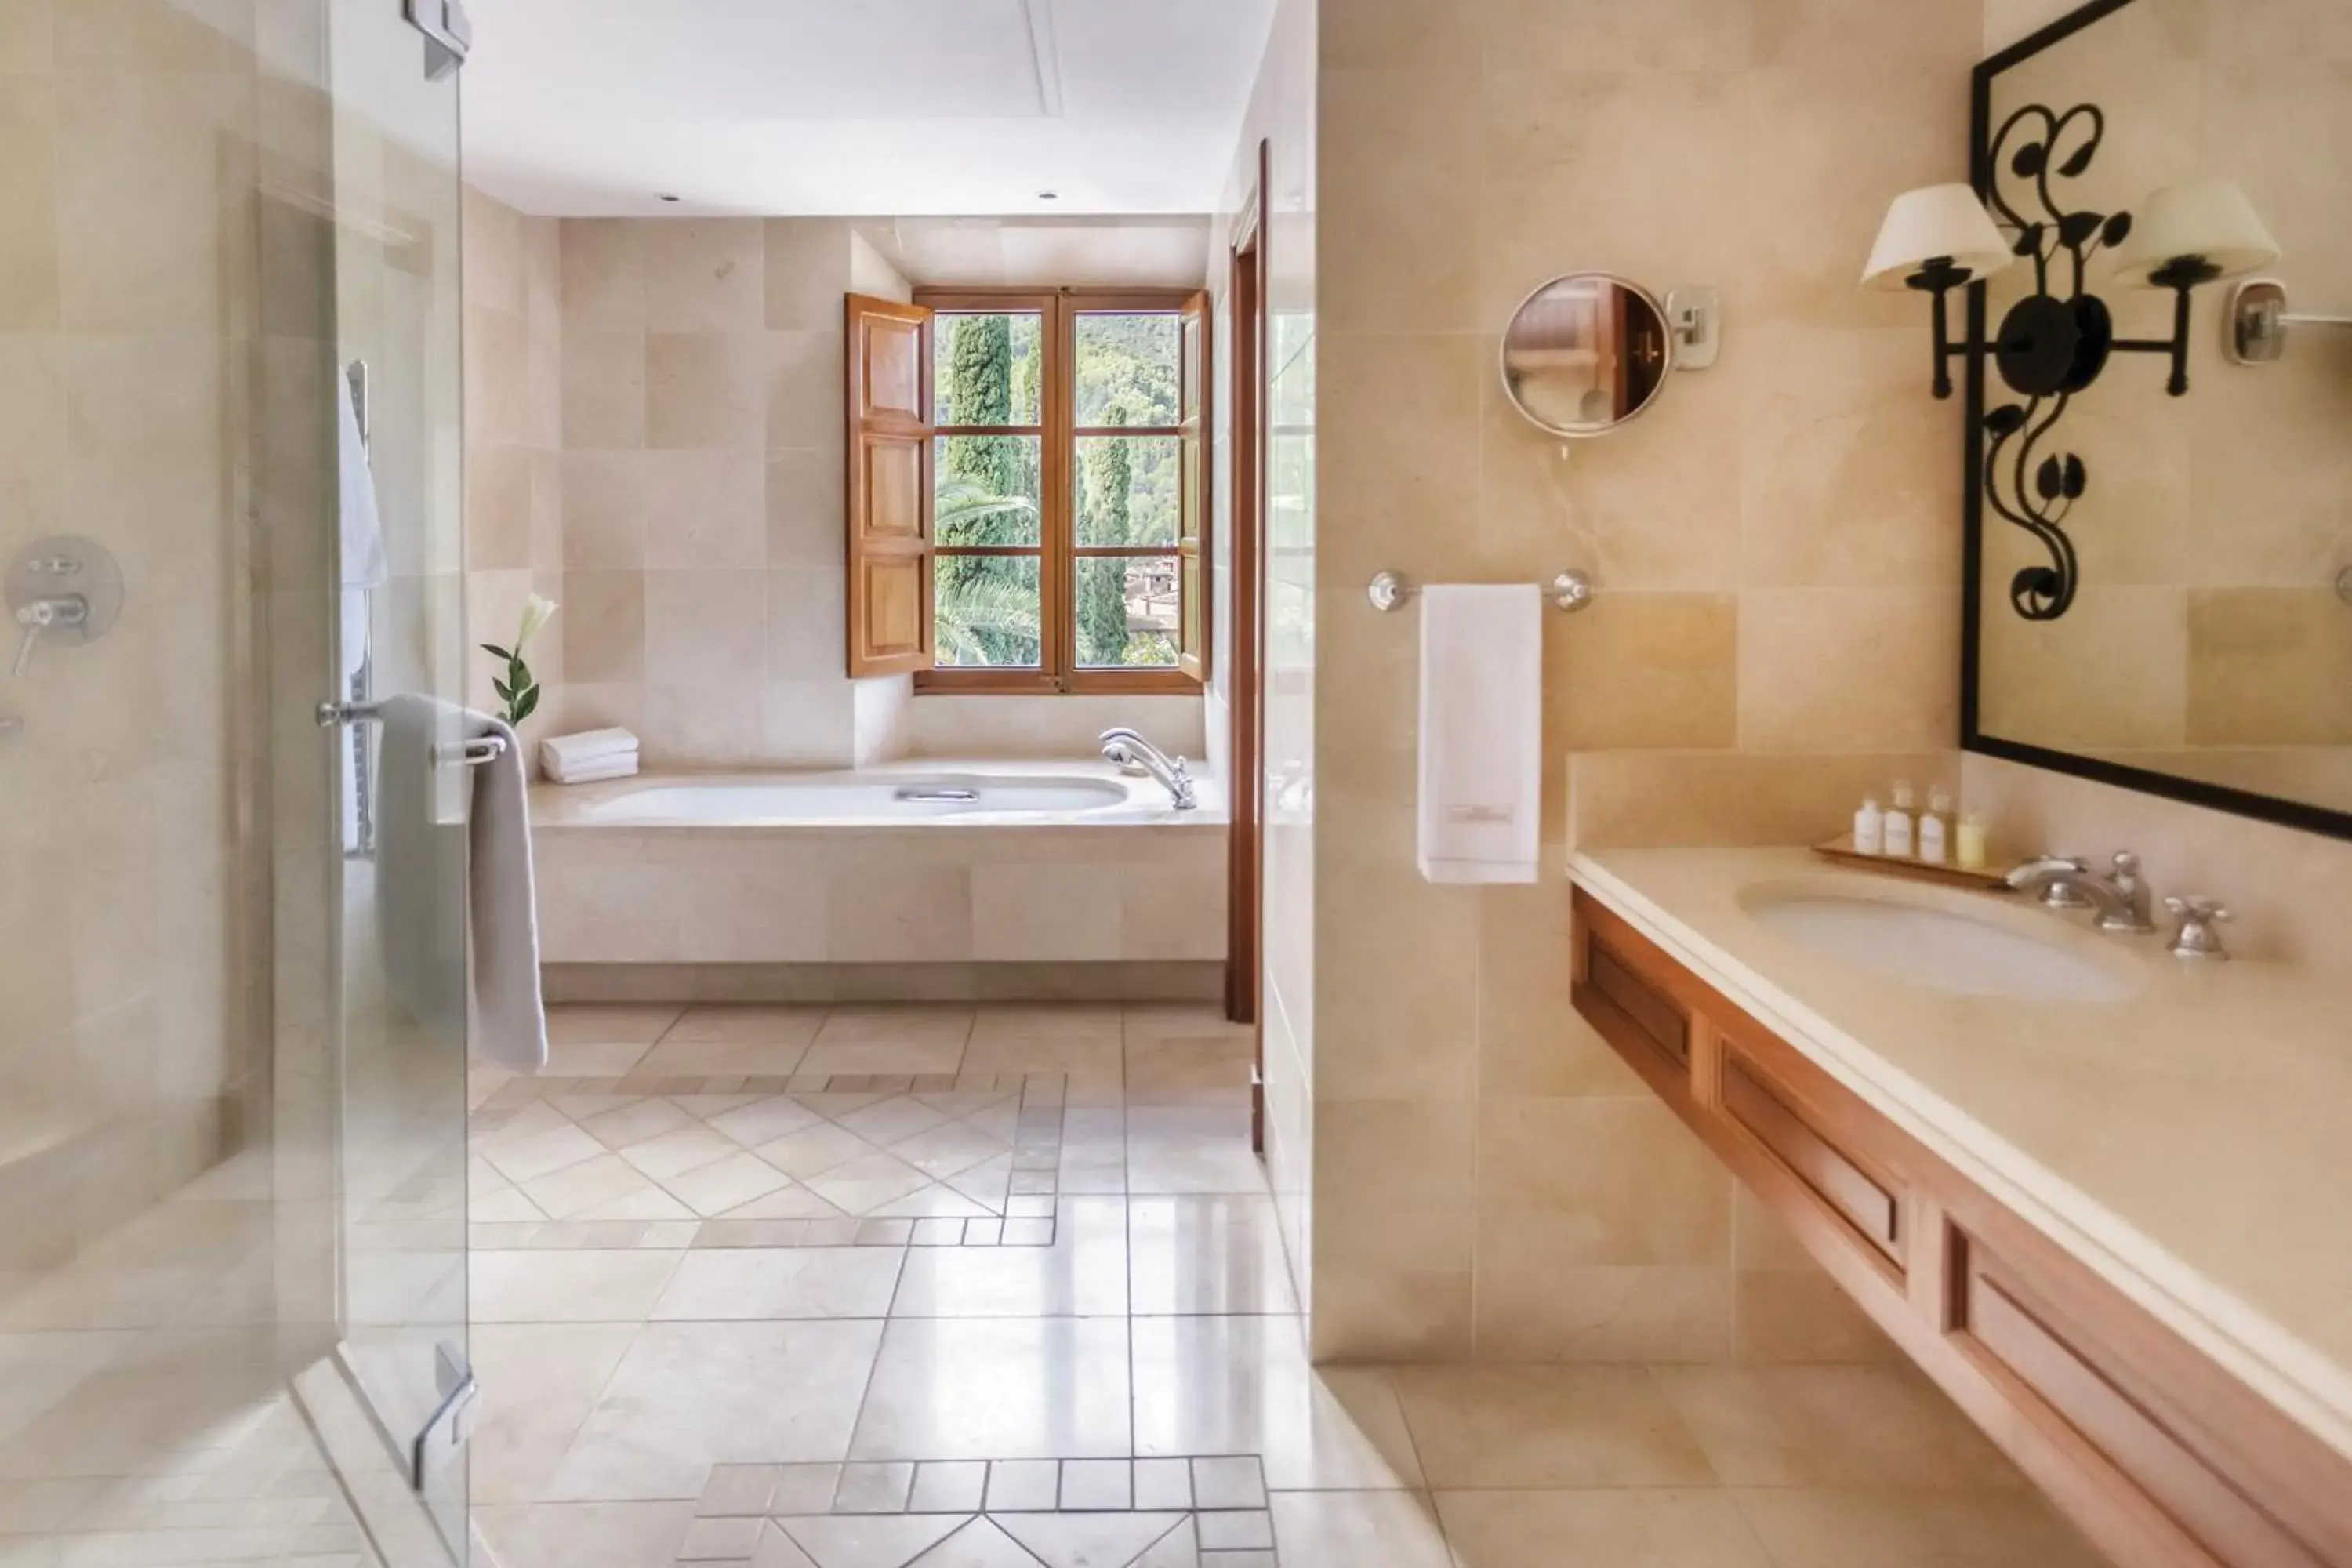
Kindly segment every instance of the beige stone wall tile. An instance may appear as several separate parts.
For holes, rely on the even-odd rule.
[[[1933,781],[1954,782],[1960,773],[1958,751],[1880,754],[1608,752],[1580,753],[1570,759],[1570,845],[1575,847],[1750,847],[1814,843],[1847,829],[1853,810],[1867,794],[1885,798],[1893,781],[1907,778],[1924,789]]]
[[[813,451],[838,458],[844,442],[845,385],[841,328],[835,326],[817,330],[771,332],[766,338],[766,409],[765,445],[772,449]]]
[[[646,453],[643,458],[645,563],[649,569],[694,569],[756,572],[767,565],[766,459],[756,450],[709,448]]]
[[[50,82],[44,75],[0,75],[0,198],[11,218],[0,234],[0,327],[13,332],[56,327],[60,319],[59,237],[57,201],[58,107]]]
[[[1090,867],[1006,864],[974,866],[971,875],[972,957],[978,960],[1106,960],[1122,957],[1120,890],[1118,878]]]
[[[1743,593],[1739,605],[1739,742],[1744,749],[1830,752],[1927,750],[1946,742],[1957,733],[1958,605],[1947,589],[1907,588],[1768,590]]]
[[[646,446],[655,448],[728,447],[758,451],[765,443],[764,345],[762,333],[747,332],[648,332],[646,340]]]
[[[573,570],[642,570],[646,563],[648,455],[635,451],[566,450],[561,458],[563,507],[563,564]]]
[[[563,574],[561,599],[566,628],[566,676],[572,683],[634,684],[646,679],[646,574],[635,572],[572,572]]]
[[[1731,1183],[1720,1163],[1654,1095],[1622,1099],[1483,1100],[1478,1128],[1478,1247],[1480,1256],[1522,1268],[1590,1265],[1722,1264],[1729,1253]]]
[[[609,331],[643,332],[646,328],[647,303],[644,224],[638,221],[608,219],[563,219],[560,236],[561,305],[567,327]]]
[[[533,466],[531,455],[526,448],[482,441],[469,443],[466,452],[466,544],[468,570],[528,568],[532,564],[533,502]]]
[[[712,691],[747,688],[746,673],[765,669],[766,611],[764,574],[718,571],[664,571],[646,573],[646,668],[649,685],[698,688]]]
[[[527,300],[523,217],[520,213],[470,185],[463,188],[461,202],[463,231],[461,264],[464,296],[468,307],[497,310],[518,315],[525,313]]]
[[[1318,503],[1350,520],[1343,534],[1334,533],[1318,563],[1325,579],[1357,590],[1374,570],[1395,569],[1421,582],[1464,580],[1476,563],[1464,559],[1460,533],[1476,510],[1481,387],[1492,369],[1491,354],[1475,336],[1339,334],[1327,331],[1318,338],[1319,437],[1331,484]]]
[[[463,349],[467,427],[485,441],[512,445],[526,442],[531,436],[529,331],[521,314],[497,310],[470,308],[465,312],[466,338]]]
[[[768,453],[765,494],[768,563],[772,567],[839,565],[843,558],[845,471],[839,450],[772,450]]]
[[[637,449],[647,445],[647,348],[642,332],[572,326],[567,318],[562,361],[563,439],[567,452]]]
[[[1478,908],[1481,889],[1427,884],[1415,868],[1412,817],[1403,810],[1356,815],[1327,804],[1322,826],[1326,838],[1318,875],[1319,939],[1328,953],[1340,954],[1363,984],[1328,987],[1318,1000],[1317,1037],[1335,1044],[1318,1062],[1315,1089],[1319,1101],[1434,1100],[1465,1104],[1477,1094]]]
[[[1573,75],[1490,65],[1483,93],[1486,124],[1481,175],[1479,281],[1475,331],[1499,331],[1518,302],[1543,281],[1569,269],[1600,269],[1633,279],[1660,295],[1678,283],[1706,281],[1724,289],[1735,313],[1750,247],[1744,225],[1726,218],[1742,209],[1750,79],[1738,71],[1619,72],[1589,67]],[[1661,202],[1659,192],[1672,188],[1676,198]]]
[[[1320,1252],[1313,1265],[1314,1310],[1308,1324],[1310,1359],[1320,1364],[1445,1362],[1465,1360],[1475,1348],[1474,1276],[1470,1269],[1381,1268],[1338,1263]],[[1330,1200],[1318,1190],[1316,1215]]]
[[[1763,65],[1808,65],[1837,69],[1850,77],[1882,75],[1902,68],[1948,68],[1951,61],[1970,59],[1982,45],[1981,10],[1976,5],[1942,5],[1919,13],[1842,0],[1754,0],[1753,42],[1757,62]]]
[[[1551,626],[1546,640],[1545,696],[1548,752],[1591,749],[1728,746],[1738,738],[1746,601],[1727,594],[1604,593],[1586,611]]]
[[[1120,959],[1136,962],[1222,962],[1227,953],[1227,877],[1222,836],[1208,836],[1186,842],[1183,854],[1170,860],[1119,868],[1114,873],[1118,889]]]
[[[640,735],[643,764],[646,771],[746,767],[762,760],[764,709],[761,690],[740,683],[670,685],[648,681],[632,695],[636,719],[628,726]]]
[[[1475,70],[1479,64],[1480,38],[1476,29],[1464,26],[1464,9],[1451,0],[1360,0],[1353,4],[1333,6],[1320,16],[1318,45],[1321,66],[1327,70],[1423,68],[1442,71]]]
[[[845,221],[832,218],[781,218],[767,220],[764,226],[764,289],[761,325],[775,331],[813,331],[838,329],[843,319],[843,295],[850,288],[852,226]]]
[[[1476,247],[1465,240],[1476,230],[1478,127],[1473,108],[1480,87],[1475,73],[1416,64],[1399,69],[1324,69],[1319,85],[1322,132],[1318,244],[1334,249],[1381,257],[1381,265],[1327,272],[1318,305],[1325,331],[1353,333],[1470,332],[1475,331]]]
[[[1645,1092],[1640,1079],[1574,1010],[1570,998],[1569,892],[1563,882],[1548,881],[1528,888],[1493,888],[1481,890],[1479,913],[1477,1059],[1478,1092],[1486,1100],[1531,1097],[1634,1096]]]
[[[1473,1266],[1473,1236],[1464,1221],[1475,1199],[1475,1106],[1465,1101],[1335,1101],[1322,1097],[1319,1063],[1315,1141],[1318,1268],[1465,1274]]]
[[[1931,357],[1928,336],[1916,327],[1863,330],[1770,325],[1760,327],[1737,374],[1745,383],[1740,433],[1743,500],[1739,559],[1744,582],[1749,586],[1948,586],[1956,593],[1961,577],[1961,529],[1951,457],[1960,438],[1956,409],[1918,395],[1921,374]]]
[[[1731,1275],[1719,1265],[1602,1265],[1525,1267],[1510,1259],[1481,1258],[1476,1307],[1476,1355],[1483,1361],[1522,1363],[1633,1363],[1717,1361],[1729,1354],[1732,1342]]]
[[[1989,583],[1981,651],[1980,723],[1988,734],[2065,750],[2180,745],[2189,737],[2191,642],[2189,590],[2116,585],[2095,579],[2084,584],[2069,614],[2055,622],[2027,622],[2012,612],[2002,582]]]
[[[830,948],[832,885],[816,854],[765,844],[752,850],[730,847],[725,856],[702,858],[683,879],[677,956],[688,963],[824,962]]]
[[[2198,745],[2263,744],[2341,745],[2352,742],[2352,683],[2345,676],[2352,667],[2352,616],[2330,586],[2194,590],[2188,600],[2188,741]]]
[[[53,59],[52,0],[20,0],[0,10],[0,74],[30,75],[48,70]]]
[[[1476,14],[1488,69],[1517,65],[1532,71],[1556,75],[1580,71],[1643,69],[1670,71],[1737,68],[1748,63],[1753,47],[1754,0],[1668,0],[1633,8],[1602,0],[1494,0]]]
[[[692,218],[646,223],[640,245],[644,258],[646,329],[653,333],[719,333],[759,331],[765,325],[763,226],[760,220],[742,218]]]
[[[911,865],[862,868],[830,902],[827,956],[832,962],[966,962],[974,956],[972,886],[970,868],[959,865]]]

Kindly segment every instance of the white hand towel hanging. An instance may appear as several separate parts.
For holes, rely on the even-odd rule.
[[[1420,595],[1422,647],[1417,861],[1424,879],[1445,883],[1530,883],[1538,875],[1541,774],[1542,592],[1532,584],[1513,585],[1433,585]]]

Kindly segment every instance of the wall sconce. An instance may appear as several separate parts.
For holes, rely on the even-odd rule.
[[[1988,143],[1984,191],[1952,184],[1906,192],[1891,205],[1863,278],[1864,288],[1928,292],[1934,305],[1934,395],[1951,395],[1950,360],[1958,355],[1988,353],[2002,384],[2021,399],[1970,415],[1981,430],[1984,495],[2000,515],[2042,541],[2052,564],[2021,571],[2011,584],[2012,605],[2027,620],[2054,620],[2071,607],[2077,587],[2077,563],[2063,519],[2087,486],[2087,470],[2077,454],[2041,450],[2072,397],[2095,383],[2115,353],[2160,353],[2170,361],[2170,395],[2186,395],[2190,291],[2205,283],[2251,271],[2276,258],[2279,249],[2241,189],[2227,180],[2202,180],[2159,189],[2144,201],[2140,216],[2073,208],[2063,198],[2062,186],[2088,172],[2105,138],[2104,111],[2086,102],[2062,112],[2028,104],[2010,116]],[[2089,288],[2090,263],[2101,250],[2114,252],[2117,284],[2174,291],[2173,331],[2166,340],[2117,339],[2110,306]],[[1952,341],[1947,298],[1953,289],[1993,277],[2022,260],[2033,266],[2033,290],[2010,306],[1990,342]]]

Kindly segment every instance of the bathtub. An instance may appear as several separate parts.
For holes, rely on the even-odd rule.
[[[1156,784],[1120,777],[927,772],[915,773],[820,773],[791,777],[653,780],[581,805],[578,818],[593,823],[886,823],[936,817],[1002,820],[1076,819],[1105,812],[1151,812],[1154,795],[1166,796]]]
[[[1106,763],[909,763],[847,773],[678,774],[532,790],[542,952],[551,997],[587,1001],[807,1000],[1000,998],[1204,999],[1221,994],[1226,918],[1225,810],[1213,781],[1202,781],[1200,808],[1178,813],[1155,780],[1125,776]]]

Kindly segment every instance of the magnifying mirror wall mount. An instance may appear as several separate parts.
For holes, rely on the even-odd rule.
[[[1604,435],[1646,412],[1656,402],[1672,371],[1707,369],[1719,354],[1721,336],[1720,294],[1710,287],[1674,289],[1663,300],[1630,279],[1601,271],[1578,271],[1554,277],[1530,293],[1513,313],[1500,342],[1500,372],[1507,395],[1521,415],[1550,436],[1579,439]]]

